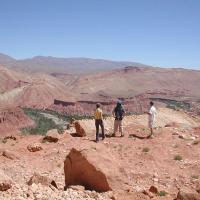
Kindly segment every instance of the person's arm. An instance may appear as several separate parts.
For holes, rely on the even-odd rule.
[[[101,119],[103,119],[103,111],[100,112]]]
[[[115,117],[115,109],[113,109],[112,114],[113,117]]]
[[[97,111],[95,109],[94,115],[94,119],[96,119],[96,113]]]
[[[122,112],[122,117],[123,119],[126,113],[123,107]]]

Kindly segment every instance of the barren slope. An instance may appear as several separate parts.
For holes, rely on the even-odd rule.
[[[120,97],[124,98],[133,97],[136,95],[148,93],[154,96],[161,96],[165,95],[169,97],[181,97],[181,99],[200,99],[200,89],[199,91],[200,83],[200,71],[179,69],[173,69],[151,68],[126,67],[120,70],[115,70],[108,72],[100,73],[89,75],[81,76],[74,81],[69,87],[72,91],[75,90],[84,99],[88,98],[95,95],[98,97]]]
[[[53,104],[55,98],[62,99],[68,101],[74,101],[76,95],[72,94],[68,92],[65,86],[62,82],[55,78],[51,76],[43,74],[37,74],[31,75],[24,73],[18,72],[8,69],[2,66],[0,69],[1,70],[0,77],[1,89],[2,93],[0,95],[0,105],[2,106],[7,105],[27,107],[47,107]]]

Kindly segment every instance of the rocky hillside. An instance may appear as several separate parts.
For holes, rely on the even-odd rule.
[[[12,107],[16,106],[27,107],[39,107],[41,108],[50,106],[54,101],[57,97],[59,99],[63,99],[67,101],[73,101],[76,95],[71,93],[67,90],[65,86],[62,82],[51,76],[44,74],[37,74],[31,75],[26,73],[18,72],[9,69],[4,67],[0,67],[0,87],[1,91],[0,98],[0,106],[11,105]]]

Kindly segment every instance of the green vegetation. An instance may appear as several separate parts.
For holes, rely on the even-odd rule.
[[[141,151],[146,153],[150,151],[151,150],[147,147],[146,147],[142,149],[143,150]]]
[[[180,161],[183,160],[182,156],[180,155],[175,155],[174,158],[174,160]]]
[[[62,126],[55,124],[55,122],[53,120],[46,117],[41,113],[45,113],[46,112],[42,110],[27,108],[22,109],[24,110],[25,114],[29,116],[31,119],[35,121],[36,127],[24,128],[21,130],[23,134],[30,134],[37,135],[35,134],[44,135],[46,134],[48,130],[53,129],[57,129],[59,133],[63,133],[64,130]],[[55,114],[57,113],[54,114],[57,116],[59,116]]]
[[[92,119],[93,117],[93,116],[82,114],[84,115],[71,115],[61,114],[57,112],[49,110],[44,110],[29,108],[23,108],[24,113],[29,116],[33,121],[34,119],[36,126],[34,127],[24,128],[20,131],[24,134],[30,134],[37,135],[35,134],[44,135],[46,134],[48,130],[53,129],[57,129],[59,134],[61,134],[64,132],[64,128],[62,125],[58,125],[51,119],[43,115],[45,112],[45,114],[49,114],[56,117],[57,118],[63,120],[67,125],[67,121],[69,123],[73,120]],[[108,115],[103,116],[106,118],[107,116]]]
[[[163,191],[161,191],[157,194],[160,196],[166,196],[167,194],[167,192]]]
[[[166,104],[166,107],[172,109],[176,110],[177,109],[181,109],[189,111],[191,107],[190,104],[182,101],[178,101],[169,99],[155,98],[151,98],[151,100],[156,101],[158,101]]]
[[[199,176],[197,175],[192,175],[191,178],[194,179],[199,179]]]
[[[44,113],[53,115],[58,118],[63,120],[69,122],[73,119],[77,120],[88,119],[92,119],[93,117],[94,116],[84,114],[80,115],[72,115],[62,114],[58,112],[46,109],[46,110],[35,109],[29,108],[25,108],[23,109],[25,113],[26,114],[31,117],[32,116],[37,115],[39,112],[39,114]]]
[[[57,128],[56,124],[54,123],[52,119],[49,119],[43,116],[42,114],[38,113],[35,115],[31,115],[30,117],[35,121],[36,125],[35,127],[31,128],[24,128],[21,130],[23,134],[30,134],[37,135],[35,134],[44,135],[46,134],[48,130]]]

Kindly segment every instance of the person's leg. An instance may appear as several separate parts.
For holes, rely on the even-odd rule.
[[[153,136],[153,122],[151,121],[149,121],[150,135],[147,137],[149,138]]]
[[[96,132],[96,142],[100,141],[99,140],[99,121],[97,120],[95,120]]]
[[[125,136],[123,134],[123,127],[122,120],[120,120],[119,123],[119,131],[121,135],[121,137]]]
[[[106,138],[105,137],[104,130],[104,124],[102,119],[100,123],[102,134],[102,139]]]

